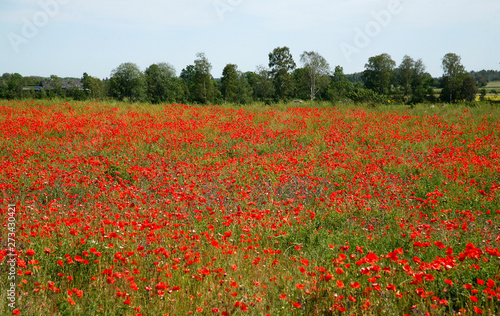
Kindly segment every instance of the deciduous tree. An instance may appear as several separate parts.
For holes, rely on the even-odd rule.
[[[424,98],[428,90],[428,82],[424,79],[426,79],[425,67],[421,59],[417,60],[416,61],[407,55],[405,55],[401,63],[396,71],[397,75],[397,81],[403,92],[407,103],[411,98],[413,102],[421,102]]]
[[[291,92],[293,92],[293,78],[291,74],[296,66],[289,48],[285,46],[286,47],[279,47],[274,49],[273,52],[269,53],[269,66],[273,80],[277,98],[281,100],[285,99],[290,96]]]
[[[159,63],[150,65],[145,71],[147,87],[147,94],[148,100],[153,103],[160,103],[171,102],[175,101],[176,95],[176,82],[175,80],[176,76],[175,68],[171,65],[167,63]]]
[[[215,92],[214,87],[213,79],[211,73],[212,66],[209,62],[204,53],[198,53],[195,61],[194,68],[194,83],[193,92],[194,96],[192,100],[206,104],[213,102]]]
[[[442,101],[450,102],[454,102],[458,100],[466,100],[470,101],[474,100],[477,92],[477,88],[475,80],[470,74],[465,71],[465,67],[461,63],[461,57],[453,53],[448,53],[443,57],[442,64],[443,70],[441,98]]]
[[[82,78],[81,80],[83,87],[84,90],[87,95],[87,97],[89,97],[93,99],[99,99],[104,98],[105,94],[105,86],[103,81],[98,78],[97,78],[90,76],[86,73],[84,73]]]
[[[313,51],[307,52],[306,51],[301,55],[300,59],[307,74],[306,79],[309,88],[310,94],[310,99],[315,100],[316,95],[322,88],[326,87],[328,83],[327,76],[330,71],[330,67],[328,63],[325,58],[318,53]]]
[[[377,56],[370,57],[367,64],[365,64],[365,70],[363,73],[363,80],[366,88],[370,89],[377,93],[385,95],[390,92],[390,86],[394,76],[394,70],[396,63],[392,59],[390,55],[385,53]]]
[[[227,64],[223,70],[221,81],[221,92],[225,102],[229,102],[231,103],[236,102],[237,95],[238,89],[238,76],[237,65],[231,64]]]
[[[343,68],[340,66],[336,66],[334,72],[333,76],[331,76],[330,85],[328,91],[328,98],[332,101],[336,101],[344,99],[348,97],[349,92],[353,90],[353,85],[347,78],[343,71]]]
[[[146,81],[144,75],[136,64],[128,62],[129,63],[123,63],[116,68],[111,72],[110,85],[110,95],[120,100],[124,100],[126,98],[131,102],[144,100],[146,93]]]
[[[245,75],[253,91],[254,99],[264,102],[267,104],[271,102],[274,96],[274,89],[272,76],[271,71],[264,66],[260,65],[261,66],[257,66],[256,72],[247,72]]]

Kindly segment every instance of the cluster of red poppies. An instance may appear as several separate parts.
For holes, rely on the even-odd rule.
[[[18,307],[13,314],[179,315],[208,313],[226,315],[242,313],[267,314],[409,314],[500,314],[500,214],[498,191],[500,187],[500,116],[455,109],[427,114],[359,108],[226,108],[218,106],[112,106],[100,103],[0,102],[0,138],[2,154],[0,165],[1,217],[7,217],[8,204],[17,204],[17,285]],[[10,252],[2,236],[0,266],[5,266]]]

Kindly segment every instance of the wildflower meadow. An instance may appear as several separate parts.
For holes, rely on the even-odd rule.
[[[409,107],[395,104],[375,106],[312,106],[284,105],[214,106],[162,105],[39,100],[35,101],[0,101],[0,197],[1,201],[0,266],[0,315],[422,315],[500,315],[500,107],[488,104],[472,107],[459,104]]]

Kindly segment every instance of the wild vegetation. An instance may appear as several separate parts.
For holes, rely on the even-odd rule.
[[[500,196],[500,108],[488,102],[478,102],[474,108],[462,103],[442,105],[363,104],[317,105],[279,104],[275,105],[215,106],[160,105],[137,103],[28,100],[24,101],[0,101],[0,138],[2,154],[0,171],[1,217],[10,217],[8,205],[15,205],[15,228],[2,221],[0,248],[1,314],[28,315],[446,315],[500,315]],[[16,310],[7,306],[7,261],[16,256],[15,277]],[[227,68],[226,92],[241,82],[233,66]],[[210,94],[197,75],[193,89],[202,98]],[[162,77],[169,67],[151,67],[149,75]],[[16,234],[15,249],[8,245],[8,233]],[[345,84],[338,69],[335,85]]]

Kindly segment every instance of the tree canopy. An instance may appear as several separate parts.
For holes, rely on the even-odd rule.
[[[385,53],[380,55],[374,56],[369,58],[368,62],[365,66],[365,70],[363,73],[363,80],[365,84],[366,88],[370,89],[377,93],[384,95],[389,94],[391,86],[390,85],[394,78],[394,71],[396,64],[394,60],[392,60],[391,56]]]
[[[286,101],[292,98],[315,101],[343,102],[349,100],[356,102],[370,102],[384,100],[396,100],[411,104],[435,100],[435,90],[440,89],[440,98],[442,102],[470,101],[475,100],[478,86],[484,86],[491,80],[500,80],[500,71],[467,72],[461,62],[461,57],[453,53],[446,54],[442,59],[443,76],[435,79],[428,73],[422,60],[405,55],[399,65],[386,53],[370,57],[363,72],[344,74],[342,66],[337,65],[332,74],[328,61],[317,51],[304,51],[300,56],[301,68],[297,67],[290,49],[286,46],[276,48],[269,53],[269,61],[267,66],[260,65],[253,71],[241,72],[236,64],[226,64],[219,79],[212,76],[212,66],[203,52],[197,53],[193,64],[186,66],[177,77],[174,66],[165,62],[152,64],[142,71],[138,65],[130,62],[121,64],[112,70],[110,78],[101,79],[93,77],[86,73],[80,78],[61,78],[56,75],[45,78],[35,76],[25,77],[17,73],[4,73],[0,78],[0,98],[16,99],[29,98],[71,98],[76,100],[113,98],[130,102],[173,103],[177,102],[206,104],[213,103],[230,103],[245,104],[257,101],[268,104],[278,101]]]
[[[110,94],[119,100],[127,99],[132,102],[144,100],[146,93],[146,81],[144,75],[136,64],[129,62],[120,65],[111,72],[110,87]]]
[[[458,100],[465,100],[470,101],[474,100],[477,90],[476,82],[472,75],[466,72],[464,67],[461,63],[461,57],[453,53],[447,53],[442,60],[442,65],[444,74],[442,78],[442,89],[440,97],[442,101],[450,102],[454,102]]]
[[[307,75],[306,80],[308,84],[310,92],[310,99],[313,100],[316,98],[316,94],[327,85],[327,76],[330,71],[330,67],[328,63],[325,58],[318,53],[313,51],[309,52],[304,52],[301,56],[301,61],[305,70]]]
[[[293,80],[291,73],[296,67],[296,66],[289,48],[285,46],[276,48],[269,54],[269,65],[270,71],[272,76],[275,89],[275,94],[280,101],[289,97],[293,91]]]

